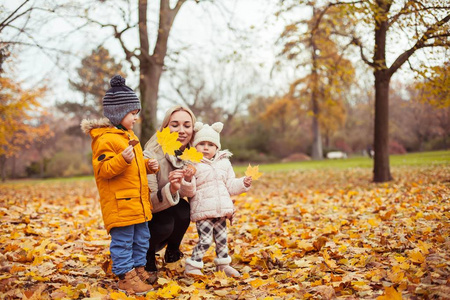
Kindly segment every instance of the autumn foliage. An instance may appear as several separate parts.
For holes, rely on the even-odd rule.
[[[33,90],[29,90],[23,89],[19,83],[7,77],[0,77],[0,111],[1,115],[0,130],[0,154],[8,157],[17,156],[19,152],[25,147],[29,147],[33,140],[41,138],[46,135],[51,134],[47,125],[41,126],[37,125],[40,116],[44,113],[38,100],[45,92],[45,88],[41,88]]]
[[[212,298],[237,299],[441,299],[449,296],[450,228],[449,224],[450,198],[450,169],[443,165],[426,167],[393,167],[395,181],[383,184],[369,183],[372,175],[370,169],[318,170],[266,173],[254,183],[249,193],[235,197],[237,209],[235,224],[229,228],[230,253],[234,265],[244,276],[240,279],[227,279],[223,273],[215,273],[213,261],[215,256],[213,246],[207,253],[204,261],[206,278],[194,280],[183,275],[183,263],[163,264],[161,253],[158,259],[160,279],[145,299],[208,299]],[[112,274],[108,248],[109,239],[102,225],[96,187],[92,179],[84,180],[12,183],[0,185],[1,248],[0,255],[0,299],[131,299],[116,290],[116,280]],[[191,254],[197,238],[195,227],[192,223],[180,249],[187,255]]]

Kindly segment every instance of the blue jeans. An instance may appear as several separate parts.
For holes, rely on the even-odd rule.
[[[112,261],[112,272],[118,276],[128,272],[134,268],[146,265],[146,256],[149,246],[150,233],[147,222],[123,227],[115,227],[110,230],[111,239],[110,250]]]

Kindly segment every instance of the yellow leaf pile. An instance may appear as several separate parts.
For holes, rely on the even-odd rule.
[[[198,238],[194,223],[189,227],[181,246],[185,258],[176,263],[163,264],[163,250],[157,258],[160,278],[154,286],[155,290],[142,297],[127,296],[117,290],[117,280],[111,272],[109,256],[109,237],[103,227],[96,187],[93,179],[86,180],[25,182],[0,184],[0,299],[280,299],[447,299],[449,294],[450,269],[450,167],[441,165],[426,167],[396,167],[391,170],[396,181],[380,184],[371,183],[372,173],[371,169],[316,170],[281,172],[266,172],[248,193],[235,197],[236,213],[234,224],[229,227],[229,246],[232,265],[244,275],[238,279],[227,278],[222,272],[216,272],[214,263],[215,251],[210,247],[204,258],[204,278],[195,279],[183,276],[184,259],[190,256]]]

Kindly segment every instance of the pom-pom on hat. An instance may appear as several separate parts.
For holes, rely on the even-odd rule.
[[[108,118],[111,122],[115,126],[119,125],[124,117],[130,112],[136,110],[141,110],[141,105],[139,100],[137,96],[132,89],[125,85],[125,79],[119,75],[114,75],[110,81],[111,88],[108,90],[103,98],[103,108],[104,116]]]
[[[202,122],[196,122],[194,126],[194,132],[195,132],[193,144],[194,147],[201,142],[206,141],[213,143],[217,146],[219,151],[221,149],[220,138],[220,132],[222,131],[223,127],[223,123],[219,122],[217,122],[211,125],[211,126],[207,124],[203,124]]]

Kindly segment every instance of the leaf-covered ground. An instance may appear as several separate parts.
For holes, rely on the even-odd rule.
[[[205,278],[196,280],[184,276],[182,263],[164,265],[160,255],[160,278],[154,292],[150,292],[146,298],[208,299],[212,298],[245,299],[450,299],[450,169],[448,165],[431,167],[393,167],[394,181],[384,184],[371,183],[371,169],[362,169],[279,172],[264,174],[248,194],[236,197],[238,215],[234,225],[228,229],[233,265],[244,275],[240,280],[229,279],[220,273],[214,273],[214,248],[210,249],[205,258]],[[95,183],[91,180],[76,180],[39,183],[0,184],[0,215],[1,219],[0,240],[0,299],[128,299],[125,295],[116,291],[116,280],[110,272],[108,256],[109,239],[103,228]],[[187,256],[191,253],[197,237],[192,223],[182,245],[182,250]]]

